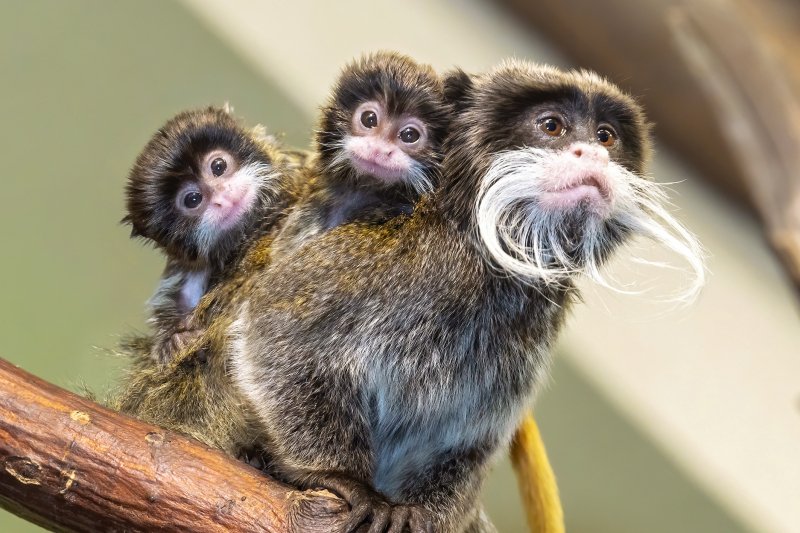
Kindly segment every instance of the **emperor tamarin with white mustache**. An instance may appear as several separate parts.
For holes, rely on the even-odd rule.
[[[596,278],[600,266],[615,249],[635,233],[650,237],[683,256],[696,272],[695,289],[702,285],[703,269],[698,243],[664,210],[662,189],[641,176],[649,153],[649,129],[640,106],[613,85],[594,74],[581,71],[566,72],[522,62],[508,62],[486,74],[471,77],[459,71],[449,75],[445,87],[456,109],[444,150],[440,187],[420,201],[410,216],[399,216],[381,225],[351,222],[316,237],[259,272],[229,331],[229,363],[234,384],[248,401],[267,437],[265,444],[277,475],[301,487],[328,487],[352,504],[347,532],[368,524],[368,531],[491,531],[476,499],[489,464],[506,448],[548,370],[551,346],[577,293],[573,283],[581,273]]]

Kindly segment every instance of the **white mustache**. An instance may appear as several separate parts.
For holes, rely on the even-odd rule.
[[[621,243],[623,234],[641,235],[674,252],[688,264],[693,277],[688,286],[674,297],[675,301],[688,302],[695,298],[705,283],[705,271],[702,249],[698,240],[665,209],[669,202],[663,186],[638,176],[616,163],[610,162],[605,170],[612,189],[611,212],[604,216],[584,210],[580,230],[581,242],[570,242],[568,221],[576,221],[576,209],[545,209],[538,203],[553,172],[563,171],[562,152],[529,147],[500,153],[496,157],[482,180],[476,204],[477,229],[488,258],[501,273],[517,277],[527,282],[542,281],[549,284],[559,284],[575,274],[583,274],[598,283],[614,290],[622,290],[609,284],[600,273],[605,253]],[[565,245],[571,245],[572,255]]]

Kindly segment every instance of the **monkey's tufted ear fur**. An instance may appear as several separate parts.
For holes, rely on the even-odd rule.
[[[456,112],[463,110],[470,98],[470,92],[473,86],[473,77],[459,68],[457,68],[443,75],[444,81],[444,91],[447,102],[451,104]]]
[[[120,224],[127,224],[131,225],[131,229],[130,238],[134,238],[142,236],[142,234],[136,227],[131,216],[127,215],[120,220]]]

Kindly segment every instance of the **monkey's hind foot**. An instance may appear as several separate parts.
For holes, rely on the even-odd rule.
[[[340,529],[340,533],[433,533],[433,521],[429,512],[421,506],[398,504],[394,505],[390,503],[381,495],[366,485],[360,482],[341,475],[333,474],[324,474],[317,477],[311,485],[324,488],[333,491],[349,503],[350,511],[347,520]]]
[[[365,529],[359,529],[359,531],[365,531],[369,533],[403,533],[407,532],[412,533],[433,533],[434,529],[432,519],[428,511],[420,506],[412,505],[397,504],[390,506],[389,512],[378,520],[373,513],[372,523]]]

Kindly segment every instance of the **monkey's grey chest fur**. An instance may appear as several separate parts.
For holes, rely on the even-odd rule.
[[[304,256],[294,258],[295,264],[320,265],[291,273],[280,261],[266,275],[239,324],[232,359],[233,376],[270,430],[295,439],[282,445],[295,462],[306,455],[296,440],[308,435],[353,446],[352,454],[366,451],[364,473],[378,490],[398,502],[417,494],[427,474],[464,456],[489,457],[511,437],[546,367],[549,346],[563,309],[542,298],[532,298],[533,290],[491,275],[479,255],[467,244],[449,234],[430,231],[405,244],[402,235],[392,247],[360,250],[338,244],[344,239],[327,240],[324,234]],[[335,468],[336,458],[318,460],[311,451],[307,460],[318,468]],[[309,438],[310,448],[318,444]]]
[[[470,310],[470,303],[465,294],[464,300],[456,299],[446,305],[430,305],[427,311],[418,315],[411,310],[401,314],[397,320],[417,321],[413,328],[406,328],[404,342],[388,339],[372,358],[364,353],[364,401],[370,406],[369,417],[375,464],[372,482],[377,489],[391,497],[402,498],[421,476],[452,459],[464,454],[488,453],[507,440],[516,427],[537,381],[547,364],[547,335],[535,343],[523,332],[495,328],[507,317],[495,317],[493,306],[476,308],[459,316],[458,311]],[[521,320],[526,310],[519,309]],[[418,309],[427,305],[417,302]]]
[[[372,482],[376,489],[391,497],[402,498],[406,487],[413,484],[419,476],[450,456],[499,439],[509,421],[514,418],[513,413],[486,413],[480,406],[491,400],[487,395],[487,391],[471,384],[453,382],[450,390],[440,381],[426,385],[406,374],[403,369],[389,368],[383,364],[376,364],[368,373],[365,391],[371,404],[370,423],[375,462]],[[483,410],[486,416],[478,418],[474,414]]]

